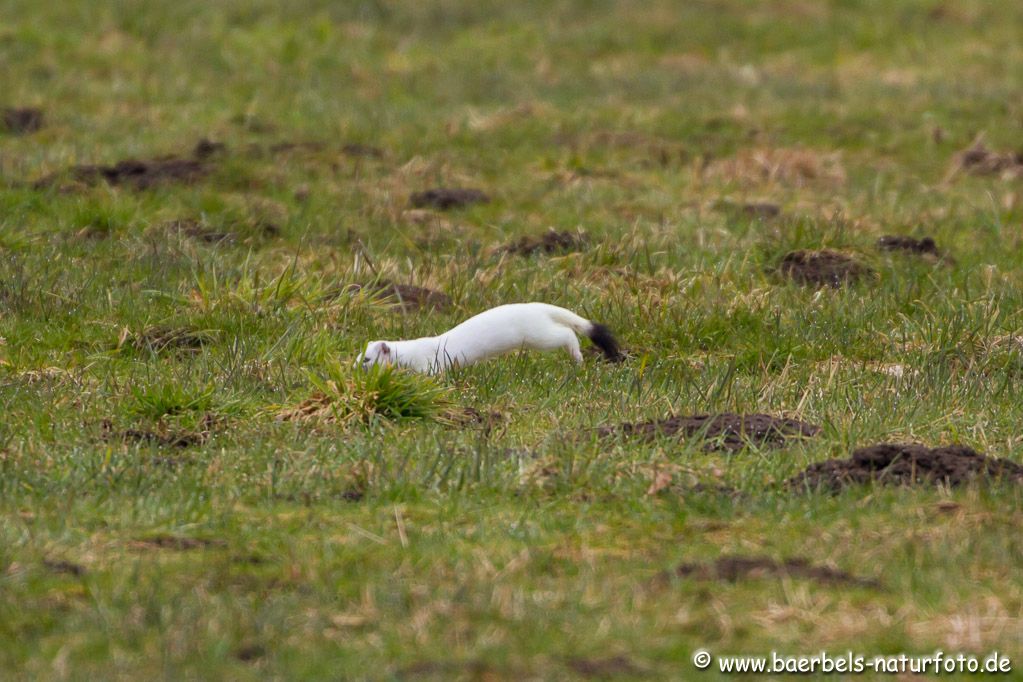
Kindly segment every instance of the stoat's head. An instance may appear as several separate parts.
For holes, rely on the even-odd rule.
[[[368,368],[374,365],[379,365],[386,366],[394,364],[395,359],[393,346],[388,341],[374,341],[367,344],[366,348],[359,356],[356,363],[357,367]]]

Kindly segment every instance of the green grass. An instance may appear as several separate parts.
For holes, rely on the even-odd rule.
[[[788,494],[780,484],[809,464],[878,442],[960,443],[1023,463],[1023,186],[1018,178],[947,176],[954,155],[982,131],[991,149],[1020,150],[1023,8],[980,0],[463,2],[37,2],[0,0],[0,106],[42,106],[47,124],[32,135],[0,134],[0,679],[438,679],[693,678],[692,653],[943,652],[1007,653],[1023,667],[1023,488],[981,484],[955,490],[862,488],[833,494]],[[612,326],[633,356],[627,364],[574,366],[564,354],[508,356],[430,381],[394,372],[357,373],[349,368],[367,341],[433,335],[492,305],[529,299],[563,305]],[[593,438],[591,429],[620,422],[719,411],[779,413],[822,425],[820,436],[782,449],[705,452],[699,443]],[[73,165],[189,153],[201,137],[228,145],[203,181],[138,190],[108,186],[32,189],[30,182]],[[662,578],[681,563],[707,563],[724,554],[801,557],[883,582],[881,591],[772,576],[728,582]],[[875,278],[840,290],[803,288],[771,273],[788,250],[825,247],[853,254],[876,271]],[[403,313],[377,296],[336,292],[379,278],[437,288],[452,296],[451,308]],[[409,194],[436,186],[477,186],[493,202],[429,217],[407,213]],[[588,233],[591,247],[578,253],[520,258],[496,247],[551,228]],[[875,250],[881,234],[931,236],[956,259],[951,267]],[[764,221],[726,208],[749,200],[778,203],[782,216]],[[332,398],[333,409],[310,418],[283,418],[317,393]],[[494,423],[460,425],[449,410],[502,413]],[[200,434],[188,448],[124,433]],[[205,240],[171,227],[182,220],[231,238]],[[379,148],[380,155],[352,154],[354,143]],[[673,484],[647,495],[664,471]]]

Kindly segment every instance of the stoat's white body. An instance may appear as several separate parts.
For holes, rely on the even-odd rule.
[[[542,303],[504,304],[481,313],[438,336],[402,341],[376,341],[369,343],[356,363],[366,367],[376,364],[390,364],[430,373],[473,364],[489,358],[520,349],[550,350],[565,349],[577,363],[583,360],[577,334],[586,334],[602,349],[609,359],[618,360],[620,355],[617,345],[608,329],[602,325],[589,321],[564,308]]]

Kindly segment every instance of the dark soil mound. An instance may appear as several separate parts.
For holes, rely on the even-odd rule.
[[[191,156],[168,155],[146,160],[128,159],[109,166],[99,165],[77,165],[37,180],[32,186],[37,190],[60,185],[65,180],[91,186],[103,182],[116,186],[124,186],[141,191],[165,184],[192,184],[205,178],[210,173],[212,157],[224,149],[224,145],[200,139]]]
[[[563,253],[583,250],[589,242],[587,235],[583,233],[560,232],[552,229],[540,236],[524,236],[502,247],[499,251],[525,256],[529,256],[539,251],[547,254]]]
[[[946,179],[950,180],[962,172],[980,176],[991,175],[998,175],[1013,178],[1023,175],[1023,152],[997,152],[989,149],[983,142],[983,136],[978,136],[969,147],[956,154]]]
[[[412,194],[410,198],[410,205],[415,208],[433,208],[441,210],[447,210],[466,207],[473,204],[490,202],[490,197],[480,190],[464,188],[436,188]]]
[[[768,577],[784,577],[809,579],[822,584],[855,586],[880,589],[881,585],[877,580],[857,577],[847,572],[813,564],[805,558],[793,558],[780,562],[763,556],[724,556],[719,558],[712,564],[680,564],[675,571],[675,575],[684,578],[736,582],[741,580]]]
[[[686,437],[699,436],[708,441],[707,448],[734,451],[741,449],[750,443],[768,447],[781,447],[788,439],[814,436],[820,430],[819,426],[792,419],[779,418],[764,414],[740,415],[729,413],[714,415],[674,416],[667,419],[640,423],[625,423],[618,426],[601,427],[597,431],[601,438],[618,434],[633,435],[645,438],[652,438],[664,435]]]
[[[42,110],[37,108],[4,108],[2,111],[2,127],[5,131],[16,134],[25,134],[37,131],[43,127],[44,119],[44,115]]]
[[[1023,466],[1009,460],[987,457],[967,447],[956,445],[931,449],[924,446],[912,444],[879,444],[855,450],[850,459],[825,461],[810,465],[804,471],[788,480],[785,485],[789,488],[838,491],[848,486],[873,482],[890,485],[931,485],[943,483],[954,487],[977,479],[1006,480],[1023,483]]]
[[[955,265],[955,259],[937,247],[934,239],[930,237],[916,238],[905,236],[888,235],[880,237],[876,245],[881,251],[898,252],[921,256],[930,261],[951,265]]]
[[[791,252],[784,256],[778,267],[778,272],[801,284],[807,285],[839,287],[856,281],[872,273],[870,268],[859,263],[845,254],[825,249],[817,251],[803,250]]]
[[[448,307],[451,303],[450,297],[442,292],[409,284],[403,284],[395,283],[389,280],[380,280],[375,282],[350,284],[335,288],[328,292],[325,298],[335,298],[343,294],[349,295],[365,291],[374,297],[392,300],[397,306],[407,311],[423,309],[440,310]]]

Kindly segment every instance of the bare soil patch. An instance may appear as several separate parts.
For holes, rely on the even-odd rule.
[[[448,210],[466,207],[470,205],[490,202],[490,197],[480,190],[469,188],[435,188],[411,194],[410,205],[414,208],[432,208],[440,210]]]
[[[886,485],[908,486],[940,484],[958,486],[974,481],[1007,481],[1023,483],[1023,466],[1010,460],[988,457],[964,446],[958,445],[934,448],[913,444],[886,443],[856,449],[850,458],[829,460],[812,464],[799,474],[786,481],[785,486],[791,489],[802,489],[839,491],[849,486],[874,482]]]
[[[873,270],[845,254],[827,249],[817,251],[809,250],[801,250],[790,252],[783,257],[777,268],[779,273],[800,284],[815,286],[830,286],[836,288],[853,283],[873,274]]]
[[[40,108],[24,107],[8,107],[3,109],[1,117],[3,130],[13,134],[27,134],[40,130],[44,124],[44,113]]]
[[[959,152],[953,157],[946,179],[948,182],[962,173],[980,176],[987,176],[996,175],[1006,179],[1013,179],[1023,176],[1023,152],[1001,151],[993,151],[984,143],[983,135],[978,135],[969,147]]]
[[[342,295],[351,295],[364,292],[375,298],[389,302],[406,311],[423,310],[441,310],[451,306],[451,298],[446,294],[436,290],[409,284],[402,284],[383,279],[374,282],[349,284],[331,289],[323,298],[332,299]]]
[[[554,254],[581,251],[585,249],[589,242],[589,238],[585,233],[579,232],[574,233],[558,231],[551,229],[539,236],[530,235],[524,236],[500,248],[500,252],[515,254],[523,256],[529,256],[539,252],[547,254]]]
[[[682,578],[735,582],[742,580],[772,577],[783,577],[808,579],[821,584],[862,587],[881,590],[882,586],[876,579],[858,577],[844,571],[814,564],[805,558],[793,558],[780,561],[761,556],[734,556],[721,556],[715,562],[708,564],[683,563],[675,569],[674,574]]]
[[[124,186],[141,191],[168,184],[193,184],[207,177],[211,170],[214,155],[224,150],[224,145],[203,139],[199,141],[190,156],[166,155],[146,160],[132,159],[123,160],[112,165],[76,165],[37,180],[32,187],[36,189],[46,189],[52,187],[63,187],[66,180],[89,187],[103,182],[115,186]]]
[[[781,447],[791,439],[812,437],[820,431],[819,426],[797,420],[777,417],[765,414],[754,414],[742,415],[730,413],[712,415],[673,416],[666,419],[601,427],[596,431],[600,437],[607,437],[620,434],[650,439],[660,436],[677,436],[684,438],[698,436],[707,442],[707,449],[737,451],[752,443],[762,447]]]

